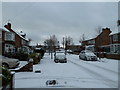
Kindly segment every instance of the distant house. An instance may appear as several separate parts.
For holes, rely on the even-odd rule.
[[[80,52],[82,49],[81,45],[69,45],[67,46],[68,48],[66,49],[71,50],[74,52]]]
[[[90,50],[94,52],[102,52],[104,47],[104,50],[106,47],[107,49],[110,42],[109,34],[111,33],[110,29],[108,28],[103,28],[101,33],[96,37],[88,40],[83,41],[82,44],[85,48],[85,49]],[[109,46],[109,48],[110,48],[110,47]]]
[[[20,48],[23,49],[23,50],[28,52],[29,50],[29,39],[26,38],[26,34],[21,33],[23,32],[18,33],[20,32],[17,32],[11,28],[11,23],[9,23],[3,27],[5,27],[5,30],[6,28],[8,32],[3,32],[2,40],[3,39],[2,41],[4,42],[2,42],[3,54],[7,53],[5,52],[10,52],[14,53],[18,51]]]
[[[93,51],[94,53],[95,49],[95,46],[96,38],[94,38],[92,39],[86,40],[82,42],[82,47],[83,45],[84,49]]]
[[[111,34],[110,37],[110,52],[115,54],[118,53],[120,54],[120,32],[115,32]],[[116,31],[118,31],[117,29]]]
[[[90,50],[94,52],[99,53],[98,55],[101,57],[105,57],[110,58],[120,59],[120,31],[118,34],[118,29],[116,33],[114,33],[109,29],[111,28],[103,28],[101,33],[96,37],[92,39],[86,40],[82,42],[82,46],[86,47],[85,48],[85,49]]]

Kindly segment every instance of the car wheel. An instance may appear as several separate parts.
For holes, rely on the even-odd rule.
[[[58,61],[55,62],[58,63]]]
[[[67,63],[67,61],[64,61],[64,63]]]
[[[9,68],[9,65],[5,63],[3,63],[2,66],[6,68]]]
[[[85,57],[86,62],[87,61],[87,57]]]
[[[80,59],[81,59],[80,55],[79,58]]]
[[[57,62],[58,64],[58,61],[54,60],[56,64]]]

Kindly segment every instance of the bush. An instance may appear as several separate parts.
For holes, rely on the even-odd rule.
[[[6,52],[5,55],[6,57],[13,58],[14,56],[15,55],[11,52]]]
[[[27,61],[29,60],[29,55],[26,53],[22,51],[19,51],[19,52],[15,54],[15,58],[16,58],[22,61],[22,60]]]
[[[1,67],[2,71],[2,85],[3,87],[8,85],[10,83],[11,79],[11,75],[10,71],[6,68],[5,67]]]
[[[37,49],[39,50],[35,49],[34,52],[35,53],[39,53],[40,58],[42,59],[44,55],[45,51],[42,47],[41,49]]]
[[[33,59],[33,64],[38,64],[40,62],[41,56],[35,53],[33,53],[28,57]]]
[[[6,53],[5,54],[6,57],[18,59],[22,61],[28,61],[29,59],[29,58],[28,54],[23,51],[20,50],[19,52],[13,53],[10,52]]]

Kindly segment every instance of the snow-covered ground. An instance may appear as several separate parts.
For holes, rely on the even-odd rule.
[[[23,72],[15,73],[15,88],[117,88],[118,86],[118,60],[106,59],[105,58],[100,60],[101,61],[84,61],[79,59],[78,56],[79,55],[74,55],[68,54],[67,57],[68,62],[66,63],[55,63],[53,59],[50,59],[50,56],[46,53],[43,59],[42,59],[40,64],[34,65],[33,72]],[[49,86],[46,85],[46,81],[49,80],[55,80],[59,83],[58,84]],[[42,72],[40,73],[35,73],[36,70],[40,70]]]

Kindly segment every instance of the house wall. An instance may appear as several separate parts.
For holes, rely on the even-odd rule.
[[[21,42],[21,38],[17,35],[15,35],[15,47],[18,48],[22,46]]]
[[[100,34],[96,37],[96,39],[95,43],[96,41],[95,46],[95,51],[98,52],[102,52],[102,49],[99,47],[104,46],[105,46],[110,44],[110,40],[109,35],[111,32],[109,28],[104,28],[106,29],[102,29],[102,33]]]

